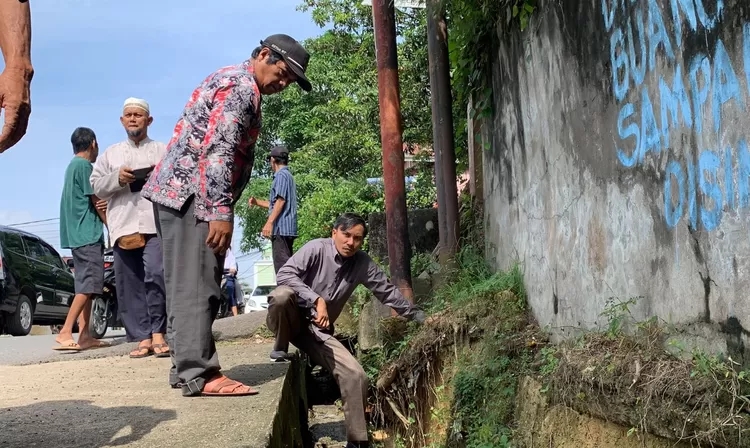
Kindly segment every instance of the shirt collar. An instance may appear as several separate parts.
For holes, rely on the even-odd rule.
[[[279,172],[280,172],[284,170],[288,170],[288,166],[284,166],[277,171],[273,173],[273,177],[277,177],[275,176],[279,174]]]
[[[328,249],[330,254],[336,263],[340,266],[344,265],[345,263],[352,262],[358,258],[360,251],[358,251],[352,256],[348,258],[344,258],[344,257],[340,255],[336,248],[334,243],[333,238],[328,238],[329,244]]]
[[[129,147],[134,148],[140,148],[149,143],[153,141],[153,140],[148,137],[147,137],[141,141],[137,146],[134,141],[129,138],[126,141],[126,143]]]
[[[328,238],[328,250],[329,254],[338,265],[339,265],[343,264],[346,260],[339,254],[336,248],[334,243],[333,238]]]

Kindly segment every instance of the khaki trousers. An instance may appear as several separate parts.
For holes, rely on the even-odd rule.
[[[367,401],[368,383],[366,373],[355,357],[335,338],[331,337],[324,341],[319,341],[306,326],[307,322],[302,318],[302,314],[298,306],[295,292],[289,287],[279,286],[269,296],[269,303],[267,319],[267,326],[276,336],[275,350],[284,350],[290,342],[310,357],[312,361],[320,365],[333,374],[341,392],[348,441],[359,442],[368,440],[365,406]]]

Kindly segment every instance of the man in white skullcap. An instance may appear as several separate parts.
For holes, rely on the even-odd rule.
[[[164,274],[161,244],[158,237],[152,202],[141,197],[141,190],[155,165],[159,163],[166,152],[166,144],[148,138],[148,126],[153,122],[147,101],[137,98],[128,98],[124,103],[120,121],[129,137],[124,141],[110,146],[97,160],[90,179],[95,195],[108,201],[107,213],[110,239],[114,245],[116,286],[119,312],[126,330],[128,342],[138,342],[138,346],[129,354],[133,358],[143,358],[152,354],[158,357],[169,357],[169,347],[165,338],[167,330],[167,321]]]

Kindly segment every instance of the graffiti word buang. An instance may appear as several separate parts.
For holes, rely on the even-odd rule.
[[[612,68],[612,91],[619,109],[616,126],[615,152],[618,160],[624,167],[632,168],[644,163],[650,157],[668,151],[681,143],[673,136],[678,132],[690,131],[697,136],[714,133],[721,147],[698,149],[697,155],[685,150],[683,157],[670,153],[664,176],[664,220],[672,228],[685,218],[692,227],[710,231],[718,227],[725,211],[750,207],[750,154],[747,141],[743,138],[733,142],[723,142],[722,121],[728,111],[738,117],[747,111],[750,81],[750,24],[744,24],[741,30],[742,56],[733,60],[722,39],[713,39],[709,48],[683,50],[687,40],[684,35],[704,35],[715,30],[721,21],[725,0],[668,0],[663,8],[657,0],[602,0],[602,13],[605,27],[610,36],[610,53]]]

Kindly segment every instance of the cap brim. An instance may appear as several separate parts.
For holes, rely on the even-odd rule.
[[[306,92],[310,92],[312,88],[310,82],[305,75],[301,68],[299,68],[296,64],[292,63],[285,58],[287,57],[282,56],[286,63],[288,68],[290,68],[295,75],[297,79],[296,81],[301,88]]]

